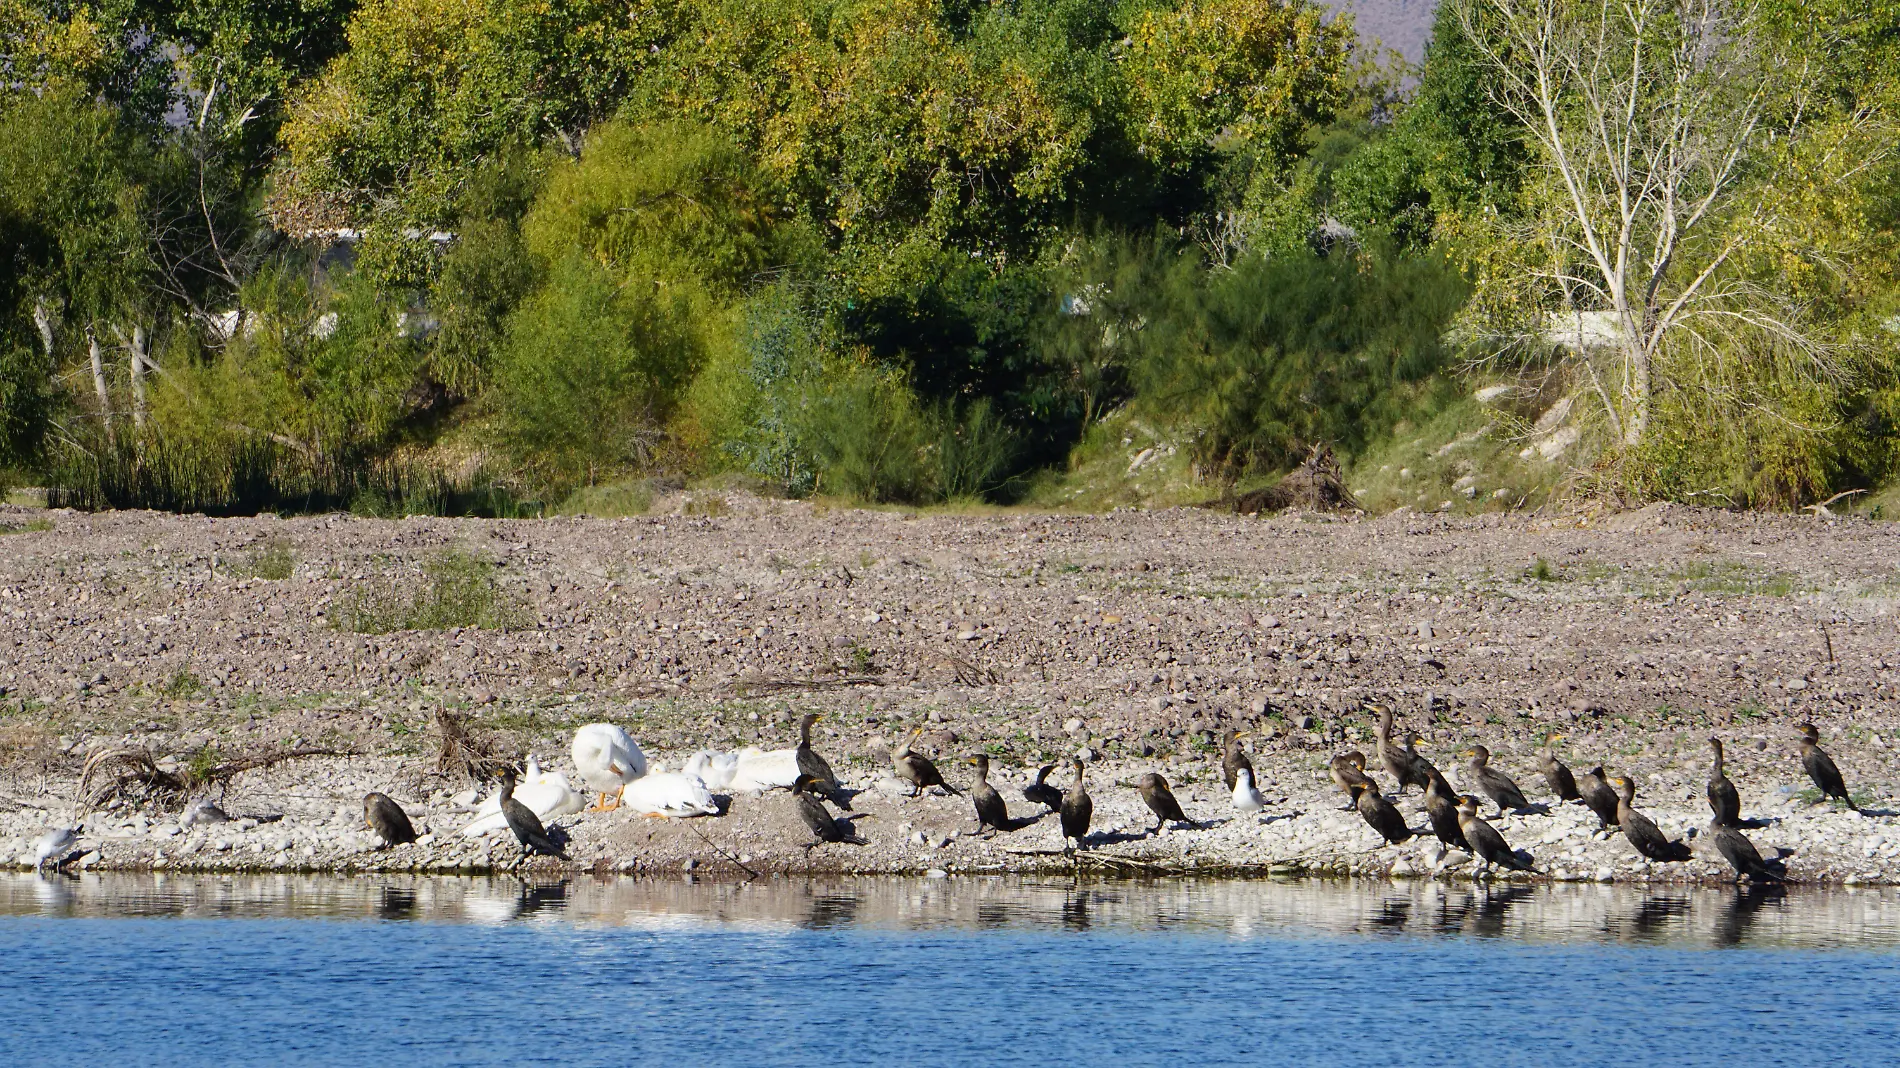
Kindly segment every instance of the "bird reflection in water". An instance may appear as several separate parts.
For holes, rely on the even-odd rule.
[[[380,890],[377,912],[378,917],[385,920],[405,920],[415,918],[417,907],[417,895],[413,889],[389,886],[384,886]]]
[[[541,913],[559,914],[566,908],[569,880],[562,880],[556,883],[533,884],[523,881],[517,901],[515,915],[517,919],[525,919]]]
[[[1062,907],[1061,918],[1062,926],[1067,930],[1084,931],[1090,929],[1091,923],[1088,907],[1088,891],[1072,891],[1066,896]]]
[[[837,894],[820,894],[813,898],[808,916],[803,926],[808,929],[815,930],[853,927],[855,923],[860,902],[856,896]]]
[[[1393,898],[1383,901],[1371,917],[1370,922],[1374,930],[1404,931],[1412,917],[1412,904],[1408,899]]]
[[[1645,897],[1624,924],[1612,919],[1608,925],[1608,933],[1635,942],[1652,942],[1658,940],[1673,923],[1689,914],[1691,907],[1688,897],[1669,895]]]
[[[1009,926],[1012,920],[1013,910],[1008,903],[993,901],[986,901],[979,904],[976,911],[976,924],[978,929],[987,930],[1001,929]]]
[[[1734,946],[1742,943],[1758,912],[1769,903],[1780,904],[1785,898],[1786,890],[1778,884],[1750,885],[1745,888],[1738,888],[1718,915],[1712,934],[1712,942],[1718,946]]]
[[[1448,901],[1439,924],[1439,930],[1444,933],[1462,933],[1477,937],[1492,938],[1502,937],[1505,933],[1504,922],[1508,911],[1517,902],[1531,895],[1530,888],[1522,886],[1493,887],[1486,884],[1480,884],[1464,895],[1460,904],[1454,905]]]

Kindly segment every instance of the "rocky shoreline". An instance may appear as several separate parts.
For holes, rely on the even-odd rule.
[[[1577,771],[1601,762],[1640,781],[1637,805],[1674,838],[1706,824],[1707,736],[1723,736],[1756,845],[1785,851],[1792,881],[1851,885],[1900,882],[1893,705],[1900,542],[1885,523],[1657,509],[1618,515],[1252,519],[1190,510],[1102,515],[923,516],[704,494],[662,502],[662,514],[626,520],[248,519],[11,511],[1,515],[0,608],[0,858],[17,861],[44,828],[70,820],[90,756],[137,749],[176,775],[293,747],[342,751],[232,774],[212,791],[234,821],[181,829],[182,796],[112,790],[84,814],[77,864],[96,870],[348,872],[1036,873],[1466,877],[1470,864],[1424,840],[1384,847],[1326,778],[1326,759],[1345,748],[1373,752],[1365,699],[1389,700],[1452,782],[1468,788],[1459,751],[1482,741],[1535,802],[1550,802],[1532,754],[1550,740]],[[513,842],[464,839],[454,797],[470,784],[438,763],[437,710],[463,717],[484,746],[566,770],[571,728],[598,719],[617,723],[675,769],[697,747],[789,746],[798,713],[825,712],[816,743],[854,791],[862,844],[812,847],[785,794],[731,797],[723,816],[671,822],[612,812],[563,817],[570,860],[520,866]],[[887,780],[890,748],[915,729],[954,784],[969,781],[963,755],[988,751],[1014,815],[1032,813],[1019,788],[1038,764],[1084,752],[1097,811],[1090,851],[1065,857],[1053,815],[1013,834],[977,837],[967,798],[899,796]],[[1651,865],[1575,803],[1493,821],[1553,881],[1726,882],[1731,872],[1693,837],[1694,860]],[[506,624],[354,632],[365,606],[425,596],[443,554],[476,561]],[[1865,812],[1812,803],[1791,727],[1812,718]],[[1245,729],[1269,807],[1252,819],[1233,812],[1219,778],[1218,731]],[[372,788],[393,794],[427,833],[422,843],[381,850],[361,823],[361,797]],[[1158,833],[1129,781],[1146,770],[1166,774],[1196,827]],[[1426,827],[1415,789],[1398,801],[1412,828]]]

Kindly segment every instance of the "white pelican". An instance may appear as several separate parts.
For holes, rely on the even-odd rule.
[[[1264,799],[1254,784],[1252,767],[1242,767],[1237,770],[1235,787],[1232,796],[1233,807],[1243,813],[1250,814],[1261,812],[1265,805]]]
[[[35,846],[36,870],[42,870],[50,860],[57,867],[78,842],[77,827],[60,827],[50,829],[38,839]]]
[[[603,811],[609,809],[608,796],[619,794],[623,787],[647,774],[648,768],[644,754],[624,730],[612,724],[594,723],[577,728],[573,740],[571,754],[579,776],[584,785],[601,796],[592,810]]]
[[[699,776],[687,773],[653,772],[636,779],[621,788],[619,804],[641,815],[674,818],[682,818],[718,813],[718,807],[707,785]]]
[[[514,799],[525,805],[543,821],[584,811],[586,804],[584,795],[574,790],[566,777],[558,772],[542,772],[534,756],[530,756],[527,763],[527,771],[513,792]],[[478,811],[478,817],[460,832],[466,837],[479,837],[504,828],[506,824],[500,810],[499,793],[484,800]]]
[[[739,758],[737,753],[724,753],[701,749],[688,759],[685,769],[686,773],[698,776],[710,790],[718,791],[730,788],[738,768]]]
[[[747,747],[738,753],[734,775],[729,785],[731,791],[758,794],[770,789],[790,789],[800,776],[796,749],[763,751],[755,747]]]

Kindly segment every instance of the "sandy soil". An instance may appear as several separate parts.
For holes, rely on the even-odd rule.
[[[176,807],[122,801],[84,814],[83,863],[105,867],[486,870],[514,863],[513,843],[463,839],[453,796],[470,783],[434,772],[434,710],[459,710],[499,750],[567,767],[567,734],[590,720],[616,721],[674,767],[696,747],[790,746],[803,710],[826,712],[816,743],[856,791],[864,844],[811,848],[785,794],[734,798],[722,817],[670,822],[594,812],[564,820],[572,863],[600,870],[963,871],[1067,867],[1053,816],[1012,835],[979,838],[963,798],[892,796],[886,779],[891,744],[917,728],[954,783],[969,780],[960,756],[987,750],[1015,814],[1031,813],[1018,788],[1039,762],[1084,753],[1097,810],[1089,865],[1111,872],[1214,871],[1421,874],[1465,867],[1423,840],[1385,849],[1326,779],[1325,760],[1345,748],[1373,750],[1363,700],[1387,699],[1453,781],[1468,785],[1459,751],[1483,741],[1535,801],[1550,801],[1532,754],[1548,737],[1577,770],[1602,762],[1641,781],[1637,805],[1677,837],[1706,822],[1707,735],[1723,735],[1758,846],[1784,849],[1797,879],[1900,881],[1894,805],[1900,526],[1844,519],[1734,515],[1659,506],[1623,515],[1453,519],[1402,512],[1377,519],[1222,516],[1194,510],[1085,516],[953,516],[841,510],[737,496],[664,501],[665,514],[623,520],[249,519],[6,511],[0,541],[0,858],[29,854],[41,828],[68,820],[87,755],[134,745],[182,765],[296,744],[354,752],[238,775],[220,798],[232,815],[268,818],[179,831]],[[521,626],[358,634],[337,625],[354,605],[420,588],[424,566],[449,549],[487,559]],[[1719,879],[1719,861],[1648,865],[1575,804],[1501,819],[1499,829],[1556,879]],[[1811,717],[1869,815],[1812,804],[1790,727]],[[1271,805],[1259,818],[1235,818],[1218,777],[1217,731],[1244,728]],[[378,851],[360,824],[360,797],[370,788],[391,792],[434,834],[427,844]],[[1159,833],[1127,781],[1149,769],[1166,774],[1197,826]],[[1398,802],[1416,828],[1426,825],[1414,790]],[[289,578],[253,577],[287,556]]]

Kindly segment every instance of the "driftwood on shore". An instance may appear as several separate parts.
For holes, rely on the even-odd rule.
[[[134,746],[99,751],[88,757],[81,775],[78,794],[82,811],[102,806],[115,798],[149,801],[168,807],[181,804],[185,799],[213,788],[222,788],[240,773],[267,768],[295,759],[355,755],[353,750],[324,747],[299,747],[249,752],[218,760],[163,767],[148,747]]]
[[[1226,496],[1208,505],[1242,514],[1276,512],[1295,507],[1312,511],[1348,511],[1361,507],[1345,483],[1342,471],[1330,444],[1323,442],[1314,445],[1306,461],[1271,486],[1232,496]]]

